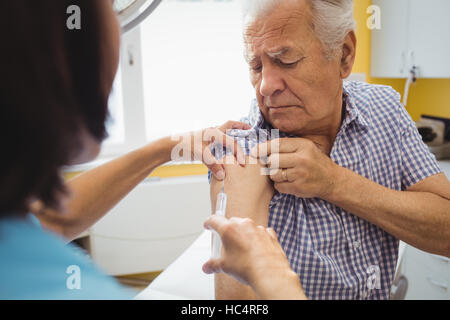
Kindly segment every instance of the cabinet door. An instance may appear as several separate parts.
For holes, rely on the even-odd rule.
[[[409,33],[409,42],[408,67],[414,65],[418,66],[419,78],[450,78],[450,21],[449,17],[450,13],[450,0],[411,0],[410,10]]]
[[[381,30],[374,29],[371,33],[371,76],[381,78],[405,78],[408,73],[406,61],[408,50],[408,23],[410,0],[373,0],[372,4],[380,7],[381,11]]]

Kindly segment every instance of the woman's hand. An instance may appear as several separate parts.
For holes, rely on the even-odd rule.
[[[228,219],[222,216],[212,215],[205,223],[205,228],[217,232],[223,241],[222,258],[210,260],[204,264],[203,271],[209,274],[223,272],[232,276],[237,280],[252,287],[260,298],[265,299],[306,299],[297,276],[291,269],[289,263],[273,229],[258,226],[250,219],[234,218]]]
[[[216,178],[221,181],[225,178],[225,172],[223,162],[222,160],[217,160],[211,153],[210,147],[214,142],[228,148],[232,151],[237,161],[241,166],[245,166],[245,157],[244,153],[237,143],[236,140],[231,137],[226,135],[226,131],[234,129],[248,130],[252,127],[245,123],[233,121],[228,121],[228,122],[218,127],[213,127],[198,131],[185,134],[181,136],[181,141],[179,136],[175,139],[180,142],[172,151],[171,158],[172,161],[180,160],[201,161],[205,164]]]

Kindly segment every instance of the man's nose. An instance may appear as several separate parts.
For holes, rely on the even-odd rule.
[[[262,73],[262,77],[259,91],[261,95],[265,97],[269,97],[273,95],[278,91],[282,92],[285,88],[285,83],[283,79],[279,70],[277,70],[271,66],[263,68]]]

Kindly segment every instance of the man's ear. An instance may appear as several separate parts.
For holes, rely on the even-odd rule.
[[[356,53],[356,46],[357,42],[356,37],[354,31],[350,31],[347,35],[344,41],[342,48],[342,55],[340,65],[340,70],[341,78],[343,79],[347,78],[351,74],[355,59]]]

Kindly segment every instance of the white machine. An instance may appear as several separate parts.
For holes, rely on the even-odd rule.
[[[118,14],[120,23],[124,33],[125,33],[137,26],[152,13],[161,2],[163,0],[114,0],[114,9]]]

